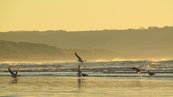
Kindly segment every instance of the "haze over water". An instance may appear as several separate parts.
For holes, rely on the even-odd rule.
[[[82,67],[81,70],[89,75],[89,77],[81,78],[76,77],[77,67],[80,63],[75,63],[77,62],[71,63],[48,63],[37,65],[39,64],[25,64],[21,65],[21,63],[12,65],[12,64],[1,64],[0,71],[1,71],[0,76],[0,97],[140,97],[173,97],[173,74],[172,70],[173,64],[172,66],[173,61],[162,61],[158,62],[142,61],[113,61],[111,62],[90,62],[81,64]],[[6,71],[9,66],[10,65],[12,69],[17,69],[20,65],[20,73],[21,77],[17,81],[10,77],[10,73]],[[132,67],[137,67],[143,70],[142,79],[138,78],[134,70],[130,69]],[[156,73],[156,75],[150,78],[146,70],[149,70]]]
[[[0,84],[0,97],[173,97],[173,41],[173,0],[0,0]],[[76,73],[80,71],[77,67],[80,65],[82,72],[87,74],[90,76],[83,78],[78,78]],[[19,70],[20,77],[16,80],[11,77],[11,73],[15,78],[16,75],[10,72],[9,66],[14,71]],[[142,72],[140,79],[135,70],[131,68],[139,68]],[[148,75],[148,70],[149,70],[157,75],[152,76]],[[73,54],[76,52],[80,55],[78,56]]]

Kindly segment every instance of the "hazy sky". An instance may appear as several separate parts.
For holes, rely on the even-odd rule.
[[[112,29],[119,29],[136,28],[152,26],[157,26],[161,27],[166,25],[173,26],[173,0],[0,0],[0,31],[23,30],[61,30],[59,29],[66,30],[89,30]]]

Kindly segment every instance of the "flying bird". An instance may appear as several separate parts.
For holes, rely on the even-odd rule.
[[[130,68],[136,70],[136,72],[141,79],[142,77],[142,76],[138,74],[141,74],[143,72],[141,70],[135,67],[132,67],[134,68]]]
[[[20,77],[20,75],[18,75],[19,71],[19,67],[18,70],[15,72],[13,72],[9,66],[8,70],[11,74],[11,77],[16,78]]]
[[[75,55],[78,59],[78,61],[82,63],[86,61],[87,60],[83,60],[75,51]]]
[[[82,71],[80,69],[80,65],[78,65],[78,71],[77,76],[80,77],[84,77],[89,75],[82,73]]]
[[[135,67],[132,67],[134,68],[130,68],[136,70],[137,75],[138,74],[141,74],[142,73],[141,70]]]

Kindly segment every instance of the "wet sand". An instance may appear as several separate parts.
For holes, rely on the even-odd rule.
[[[34,76],[22,77],[17,81],[9,77],[6,76],[2,77],[1,75],[0,80],[0,97],[140,97],[173,97],[173,80],[171,79],[167,79],[163,78],[159,79],[153,78],[147,78],[139,79],[134,77],[132,78],[126,78],[120,77],[122,78],[116,77],[90,77],[79,79],[76,77],[71,77],[43,76]]]

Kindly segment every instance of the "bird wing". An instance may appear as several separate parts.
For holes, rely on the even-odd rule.
[[[138,71],[142,71],[141,70],[135,67],[132,67],[134,68],[130,68]]]
[[[16,70],[16,75],[17,75],[19,71],[19,67],[17,71]]]
[[[75,52],[75,56],[80,60],[83,60],[79,57],[81,56],[77,56],[79,55]]]
[[[13,72],[10,68],[9,66],[8,70],[13,76],[14,74]]]

